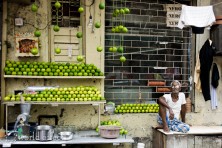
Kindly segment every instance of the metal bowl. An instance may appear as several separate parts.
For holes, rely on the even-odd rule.
[[[66,140],[64,141],[71,140],[72,140],[73,136],[73,133],[69,131],[62,131],[64,132],[60,132],[59,135],[61,140]]]

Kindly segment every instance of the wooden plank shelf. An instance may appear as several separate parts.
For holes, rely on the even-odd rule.
[[[104,101],[69,101],[63,102],[65,101],[58,102],[54,102],[38,101],[23,101],[25,102],[17,101],[12,101],[2,102],[2,104],[6,104],[8,106],[13,106],[17,104],[28,104],[43,105],[50,105],[54,106],[63,105],[73,105],[77,104],[82,105],[87,105],[87,104],[91,105],[95,105],[95,106],[99,104],[103,104],[106,103],[106,100],[102,100]]]
[[[32,79],[34,78],[41,79],[77,79],[75,78],[82,79],[105,79],[105,76],[33,76],[17,75],[4,75],[4,78],[25,78],[30,79],[28,78]]]

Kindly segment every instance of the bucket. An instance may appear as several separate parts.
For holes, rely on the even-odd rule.
[[[138,143],[137,146],[137,148],[145,148],[145,144],[143,143]]]

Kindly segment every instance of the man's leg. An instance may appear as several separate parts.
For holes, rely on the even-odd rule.
[[[166,107],[160,104],[158,105],[160,105],[159,108],[159,114],[162,119],[163,124],[163,128],[164,132],[169,132],[168,123],[167,125],[166,116]]]

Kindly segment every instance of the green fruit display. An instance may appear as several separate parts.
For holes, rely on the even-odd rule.
[[[103,98],[99,89],[94,86],[76,86],[74,87],[62,87],[46,89],[42,91],[35,92],[35,94],[22,94],[22,96],[20,94],[18,95],[7,95],[4,99],[4,101],[20,101],[20,98],[23,97],[24,100],[29,102],[30,101],[37,101],[52,102],[50,101],[58,102],[79,101],[100,101],[105,100],[104,96]]]
[[[4,69],[5,75],[22,75],[49,76],[47,75],[54,76],[104,76],[100,69],[99,69],[93,64],[86,64],[82,62],[77,64],[75,63],[62,63],[38,62],[23,62],[7,61],[5,66]],[[54,52],[60,53],[61,51],[61,49],[59,48],[55,48],[56,51]],[[81,61],[83,57],[79,57],[80,59]]]
[[[101,2],[99,5],[99,9],[103,10],[105,7],[105,3]]]
[[[36,37],[40,37],[41,36],[41,32],[38,30],[37,29],[34,33],[35,38]]]
[[[56,33],[57,32],[60,30],[60,27],[57,25],[54,25],[53,29]]]
[[[121,114],[124,113],[158,113],[159,109],[159,105],[157,104],[124,104],[120,105],[117,105],[115,109],[115,112],[116,114],[121,113]]]
[[[39,53],[37,48],[32,48],[30,52],[34,55],[37,55]]]
[[[32,13],[33,12],[37,12],[38,11],[38,7],[34,2],[31,6]]]

